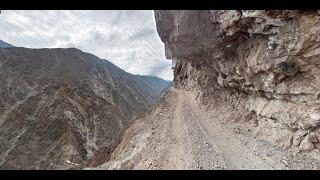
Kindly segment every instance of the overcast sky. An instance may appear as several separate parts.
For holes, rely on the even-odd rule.
[[[0,39],[16,46],[20,46],[32,48],[55,48],[74,47],[93,54],[101,58],[109,60],[121,68],[133,74],[154,75],[168,80],[172,80],[171,62],[165,58],[164,51],[164,46],[159,37],[156,29],[153,11],[10,11],[3,10],[0,15]]]

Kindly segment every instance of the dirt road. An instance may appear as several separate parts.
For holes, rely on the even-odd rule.
[[[237,126],[237,124],[227,124],[223,123],[223,116],[211,114],[214,112],[206,112],[198,106],[192,93],[181,90],[171,89],[165,97],[165,101],[151,114],[143,119],[136,121],[131,128],[127,130],[126,135],[121,143],[112,156],[110,161],[94,169],[319,169],[319,160],[311,159],[305,156],[280,149],[271,145],[266,142],[256,139],[248,133],[236,133],[233,131]],[[228,109],[220,110],[223,114],[229,114]]]

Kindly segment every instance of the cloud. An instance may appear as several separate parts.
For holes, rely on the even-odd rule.
[[[121,68],[133,74],[152,75],[159,76],[165,79],[172,80],[171,62],[165,60],[164,51],[164,46],[157,33],[155,23],[153,11],[121,11],[117,10],[111,11],[42,11],[38,10],[34,11],[14,11],[4,10],[0,16],[0,39],[17,46],[33,48],[54,48],[75,47],[87,52],[94,54],[101,58],[109,60]]]
[[[146,28],[144,29],[143,29],[139,32],[138,32],[133,35],[129,37],[129,40],[136,40],[141,38],[146,37],[150,35],[154,35],[155,34],[155,30],[150,28]]]

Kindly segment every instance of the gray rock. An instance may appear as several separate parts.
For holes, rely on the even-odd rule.
[[[315,147],[313,143],[306,137],[307,138],[304,138],[301,142],[299,146],[299,149],[302,151],[313,151],[311,150],[315,149]]]
[[[231,119],[246,122],[247,118],[242,115],[254,112],[257,127],[253,130],[257,137],[286,149],[291,147],[291,138],[298,129],[300,124],[303,129],[312,131],[317,125],[312,122],[319,119],[318,110],[320,86],[320,72],[317,66],[320,55],[320,35],[320,20],[317,11],[304,11],[288,10],[284,11],[272,10],[268,11],[262,10],[245,11],[231,10],[173,11],[155,11],[155,16],[158,33],[165,46],[167,59],[175,59],[174,76],[174,86],[190,90],[202,91],[197,99],[205,106],[212,107],[212,111],[218,114],[227,113],[218,107],[232,107],[230,116],[226,117],[223,121],[231,121]],[[296,135],[293,139],[294,146],[298,146],[302,140],[302,135]],[[302,142],[301,149],[311,149],[312,147],[308,142]],[[311,141],[317,141],[313,137]],[[233,113],[232,108],[236,109]]]

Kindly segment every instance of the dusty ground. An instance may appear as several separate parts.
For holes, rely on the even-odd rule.
[[[309,155],[277,148],[270,144],[261,140],[254,138],[245,124],[233,123],[226,123],[222,114],[229,114],[228,109],[219,109],[220,114],[214,114],[217,112],[206,112],[199,106],[198,106],[192,93],[181,90],[172,89],[164,96],[165,100],[156,108],[152,114],[143,119],[137,120],[132,127],[127,130],[126,134],[121,143],[113,154],[109,162],[108,162],[94,169],[320,169],[319,160],[313,158]]]

